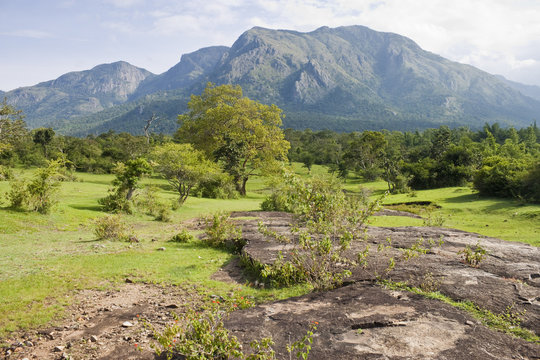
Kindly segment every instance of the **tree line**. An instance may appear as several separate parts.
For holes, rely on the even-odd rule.
[[[267,106],[244,97],[240,86],[209,84],[201,95],[193,95],[188,105],[188,112],[178,117],[179,128],[173,136],[148,132],[145,137],[111,131],[82,138],[58,135],[50,128],[26,129],[23,114],[9,105],[5,100],[0,105],[0,179],[8,179],[14,166],[43,167],[48,161],[59,160],[71,170],[96,173],[119,173],[130,171],[130,166],[138,168],[141,176],[153,170],[162,175],[179,194],[179,204],[183,203],[189,194],[212,197],[228,197],[246,194],[246,182],[252,175],[274,172],[280,161],[301,162],[309,171],[314,164],[326,165],[331,172],[342,178],[353,176],[366,181],[381,179],[387,181],[389,192],[396,192],[471,184],[483,195],[520,198],[526,201],[540,202],[540,131],[535,123],[523,129],[504,128],[496,123],[477,131],[462,127],[452,129],[447,126],[421,131],[371,131],[340,133],[328,130],[321,131],[281,129],[283,113],[275,105]],[[134,191],[131,185],[122,185],[117,197],[129,199]]]

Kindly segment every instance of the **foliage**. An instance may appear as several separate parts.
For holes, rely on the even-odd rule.
[[[19,143],[23,137],[27,135],[26,125],[24,122],[24,117],[21,110],[16,110],[12,105],[7,104],[7,100],[5,97],[0,105],[0,155],[3,152],[11,149]]]
[[[180,204],[184,203],[193,187],[211,179],[219,175],[219,167],[215,164],[206,158],[203,152],[193,148],[191,144],[184,144],[168,143],[152,149],[151,157],[154,169],[164,177],[169,183],[180,195],[178,200]]]
[[[182,141],[191,143],[195,148],[203,151],[209,156],[220,162],[224,170],[232,176],[240,195],[246,195],[246,183],[250,177],[258,171],[273,169],[277,160],[283,160],[290,145],[285,139],[280,127],[282,123],[280,109],[274,105],[268,106],[249,99],[243,96],[240,86],[225,85],[217,86],[209,83],[206,88],[200,96],[192,95],[188,104],[189,112],[178,117],[181,126],[175,136]]]
[[[205,236],[203,239],[204,242],[213,247],[230,247],[234,250],[239,251],[244,244],[242,237],[242,231],[230,218],[229,214],[222,212],[217,212],[212,215],[204,218],[205,229],[204,232]]]
[[[51,143],[54,138],[55,134],[54,130],[51,128],[41,128],[33,130],[33,139],[34,143],[41,145],[42,147],[45,158],[48,158],[47,146]]]
[[[106,216],[99,218],[94,221],[94,233],[98,240],[126,241],[129,237],[127,230],[127,226],[120,215],[107,215]]]
[[[194,240],[194,236],[186,230],[184,228],[183,230],[171,237],[170,242],[186,243],[191,241]]]
[[[275,190],[272,199],[279,199],[280,210],[288,211],[300,216],[301,227],[292,228],[294,239],[274,233],[259,223],[259,230],[263,235],[272,237],[285,244],[293,244],[294,248],[289,252],[288,259],[284,260],[282,256],[272,265],[264,265],[260,275],[276,285],[286,285],[294,281],[307,281],[317,290],[324,290],[333,288],[341,284],[351,273],[349,269],[337,266],[337,262],[351,267],[360,265],[364,259],[360,255],[356,260],[344,256],[352,241],[361,241],[365,239],[365,223],[370,215],[378,209],[379,199],[365,205],[355,197],[346,197],[342,190],[340,185],[335,178],[314,178],[310,180],[304,180],[285,170],[282,175],[283,184]],[[266,200],[263,206],[268,207],[271,202]]]
[[[9,167],[2,165],[0,165],[0,181],[4,181],[12,179],[14,176],[13,172]]]
[[[237,338],[224,327],[223,319],[227,314],[218,308],[200,313],[191,310],[175,321],[175,325],[169,326],[161,333],[155,331],[149,323],[144,324],[153,331],[158,344],[151,344],[159,357],[162,352],[166,352],[167,359],[171,359],[177,354],[181,354],[188,360],[240,359],[245,360],[266,360],[275,359],[275,354],[271,347],[273,343],[270,337],[259,340],[255,340],[250,343],[251,351],[245,352]]]
[[[31,180],[11,180],[11,189],[8,194],[8,198],[11,207],[18,209],[27,209],[38,212],[42,214],[48,214],[57,201],[56,197],[62,176],[60,172],[64,165],[63,161],[55,160],[51,160],[46,167],[37,169]]]
[[[312,322],[306,334],[303,338],[292,343],[287,345],[287,352],[288,350],[290,360],[292,360],[292,354],[295,352],[296,358],[300,359],[307,360],[312,346],[314,333],[317,329],[318,322]]]
[[[109,190],[109,194],[107,197],[99,199],[98,201],[103,207],[105,211],[116,213],[118,212],[131,213],[132,211],[130,201],[135,190],[138,182],[142,177],[143,175],[151,173],[151,167],[145,159],[141,158],[138,158],[134,160],[128,160],[125,164],[121,163],[117,164],[114,170],[116,177],[111,184],[115,187]]]
[[[223,173],[218,173],[208,179],[201,181],[192,191],[195,196],[206,198],[221,199],[233,199],[238,198],[238,193],[234,184],[232,178],[229,174]]]
[[[462,254],[464,261],[469,265],[473,267],[478,267],[480,263],[483,259],[487,253],[487,250],[478,243],[472,249],[468,244],[464,249],[459,251],[458,254]]]
[[[171,208],[167,204],[162,201],[160,201],[158,193],[159,189],[158,187],[149,185],[151,186],[145,186],[141,192],[136,196],[135,200],[135,204],[137,208],[144,211],[148,215],[153,216],[156,220],[161,221],[167,222],[171,220]]]

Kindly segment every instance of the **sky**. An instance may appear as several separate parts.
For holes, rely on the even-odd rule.
[[[85,70],[100,64],[122,60],[157,74],[162,73],[179,62],[181,55],[209,46],[218,45],[231,46],[243,32],[255,26],[277,29],[286,29],[308,32],[323,26],[363,25],[378,31],[391,32],[409,37],[424,49],[458,62],[469,64],[493,74],[500,74],[511,80],[540,86],[540,0],[534,0],[262,0],[0,0],[0,90],[6,91],[54,79],[67,72]]]

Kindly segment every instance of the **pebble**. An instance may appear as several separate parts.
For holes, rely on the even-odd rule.
[[[25,347],[26,346],[29,347],[33,347],[34,345],[31,341],[27,340],[24,342]]]
[[[53,350],[55,352],[63,352],[63,351],[65,347],[63,346],[55,346]]]
[[[165,247],[161,247],[156,250],[160,251],[165,251],[166,250]]]
[[[129,327],[132,327],[133,325],[131,322],[127,321],[123,323],[122,322],[122,327],[127,327],[125,328]]]
[[[91,336],[90,337],[90,341],[93,342],[97,342],[98,340],[97,336],[93,335]]]

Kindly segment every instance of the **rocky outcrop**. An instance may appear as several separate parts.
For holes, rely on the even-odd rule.
[[[390,280],[405,282],[416,287],[429,287],[431,291],[438,291],[455,300],[468,300],[496,314],[513,314],[521,317],[521,326],[540,335],[540,249],[526,244],[508,242],[454,229],[412,227],[397,228],[369,227],[367,243],[372,249],[367,269],[354,269],[348,286],[325,293],[312,294],[235,313],[228,326],[246,340],[267,334],[277,335],[276,343],[285,345],[307,329],[311,320],[320,322],[318,334],[314,339],[313,358],[322,359],[380,358],[441,359],[510,359],[515,357],[530,359],[540,358],[540,345],[526,342],[484,327],[465,312],[436,300],[431,300],[409,293],[384,289],[374,283],[374,273],[382,274],[388,263],[388,256],[397,259],[397,265],[389,276]],[[290,225],[294,220],[290,214],[258,212],[248,214],[260,218],[256,220],[243,220],[243,233],[247,243],[243,250],[244,255],[258,263],[273,264],[280,251],[286,256],[295,245],[279,243],[272,238],[262,236],[257,229],[257,222],[262,221],[271,231],[290,236]],[[477,268],[466,264],[460,252],[467,246],[473,247],[478,244],[488,252]],[[416,243],[423,238],[422,246],[429,249],[424,256],[403,260],[404,250]],[[380,244],[387,244],[391,238],[391,247],[380,254],[375,249]],[[365,242],[352,245],[351,254],[365,248]],[[280,348],[281,354],[285,356],[285,348]],[[236,216],[248,216],[247,212]],[[432,238],[434,246],[428,246]]]

